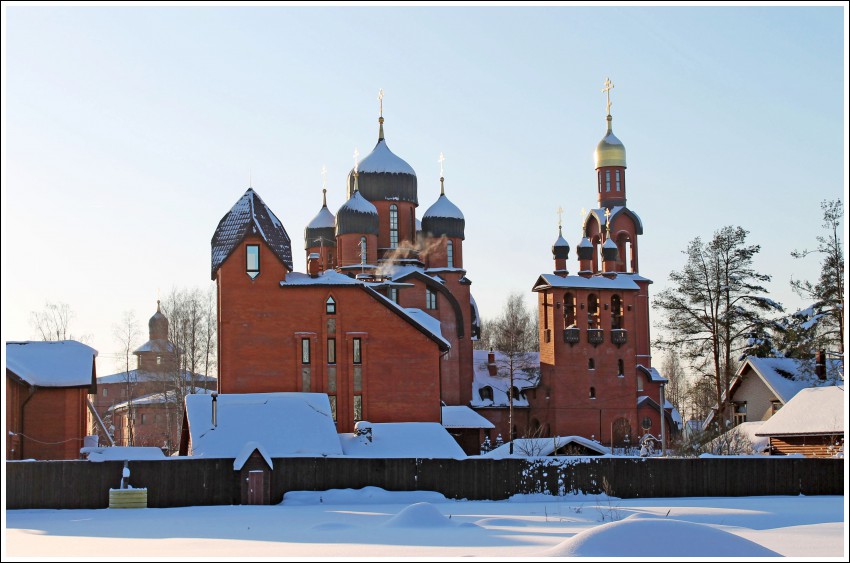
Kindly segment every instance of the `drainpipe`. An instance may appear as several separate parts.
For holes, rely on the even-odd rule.
[[[35,386],[31,386],[29,390],[29,395],[23,402],[20,407],[20,430],[19,435],[21,439],[20,446],[19,459],[25,459],[24,453],[25,427],[25,420],[24,411],[27,404],[34,396],[38,388]]]
[[[660,416],[661,438],[661,453],[663,457],[666,449],[665,432],[665,411],[664,406],[665,402],[664,393],[664,385],[663,381],[660,386]]]

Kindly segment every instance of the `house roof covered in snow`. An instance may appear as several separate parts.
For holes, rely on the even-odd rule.
[[[197,394],[187,396],[185,401],[191,444],[190,454],[194,457],[217,458],[237,458],[249,442],[261,443],[270,457],[276,457],[341,455],[342,451],[331,412],[330,401],[325,393],[287,393],[223,394],[217,396],[216,425],[212,424],[213,396]]]
[[[211,243],[212,249],[211,255],[212,259],[211,279],[215,279],[217,270],[244,238],[250,234],[256,234],[264,241],[290,272],[293,268],[290,238],[281,222],[253,189],[249,188],[224,217],[220,221],[213,235]]]
[[[6,343],[6,370],[30,385],[40,387],[89,387],[93,390],[96,384],[95,358],[97,354],[96,350],[82,343],[72,340],[61,341],[12,341]]]
[[[161,449],[157,447],[145,447],[110,446],[106,447],[85,447],[81,448],[81,453],[85,455],[89,461],[94,462],[132,460],[156,460],[165,459],[166,457]]]
[[[652,283],[649,279],[633,273],[618,273],[610,277],[599,275],[594,275],[589,277],[570,275],[562,277],[554,274],[542,274],[535,283],[532,290],[536,292],[551,288],[560,288],[626,290],[638,290],[639,286],[636,282],[640,281]]]
[[[714,439],[707,444],[708,453],[716,455],[742,455],[764,453],[769,446],[769,439],[757,435],[765,421],[751,421],[741,423]]]
[[[489,371],[488,350],[473,350],[473,391],[470,405],[477,408],[486,407],[509,407],[509,399],[510,375],[507,356],[499,352],[494,352],[496,375],[490,375]],[[528,402],[524,390],[537,387],[540,377],[540,369],[539,352],[528,352],[514,364],[514,386],[520,391],[517,398],[513,400],[514,407],[528,407]],[[492,400],[488,397],[492,393]]]
[[[353,457],[390,458],[420,458],[461,459],[467,457],[457,442],[441,424],[429,422],[404,422],[402,423],[371,423],[371,442],[366,435],[340,434],[339,438],[344,454]]]
[[[121,372],[97,377],[97,384],[128,383],[137,383],[159,381],[173,381],[175,379],[175,374],[170,372],[153,372],[145,370],[134,369],[127,372]],[[199,374],[194,374],[194,380],[199,384],[206,382],[215,382],[218,378]],[[191,382],[192,378],[192,374],[187,370],[180,370],[185,382]]]
[[[843,385],[834,385],[826,387],[814,387],[801,390],[758,429],[755,436],[790,436],[843,434],[845,429],[844,419],[846,415],[845,406],[845,390]]]
[[[133,352],[135,354],[149,352],[167,354],[176,352],[173,344],[167,340],[163,339],[153,339],[148,341]]]
[[[501,459],[509,457],[526,457],[549,456],[575,446],[595,452],[600,455],[611,454],[610,449],[595,441],[579,436],[560,436],[558,437],[534,438],[519,438],[514,440],[514,453],[510,455],[510,443],[506,443],[482,455],[482,457]],[[559,453],[555,455],[567,455]]]
[[[442,406],[442,425],[446,428],[484,428],[488,429],[495,428],[494,424],[467,406]]]
[[[140,396],[131,400],[134,407],[155,405],[172,404],[176,404],[178,400],[178,394],[173,390],[163,392],[155,392]],[[109,407],[108,411],[114,411],[126,409],[130,406],[130,401],[125,401],[113,405]],[[215,391],[202,388],[196,388],[196,394],[210,394]]]

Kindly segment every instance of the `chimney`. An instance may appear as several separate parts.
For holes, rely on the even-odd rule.
[[[212,397],[212,424],[213,428],[217,428],[217,399],[218,393],[213,391],[211,395]]]
[[[320,264],[320,255],[315,252],[309,254],[307,262],[307,267],[308,273],[311,278],[317,278],[319,274],[321,269]]]
[[[491,350],[488,354],[488,365],[487,363],[488,371],[490,376],[496,376],[497,372],[497,366],[495,362],[495,353]]]
[[[815,373],[820,381],[826,381],[826,354],[824,350],[818,350],[815,356]]]

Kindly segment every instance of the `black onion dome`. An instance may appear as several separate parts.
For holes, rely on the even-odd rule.
[[[602,256],[604,261],[618,261],[618,250],[617,246],[611,238],[609,237],[602,246]]]
[[[372,152],[357,164],[357,168],[359,179],[359,190],[364,198],[369,201],[400,201],[409,202],[418,206],[416,173],[408,163],[393,153],[388,147],[383,135],[382,124],[378,142]],[[355,191],[354,168],[348,174],[348,188],[349,196]]]
[[[150,340],[167,340],[168,336],[168,328],[169,324],[168,320],[161,311],[160,306],[160,302],[158,299],[157,304],[157,312],[149,319],[149,336]]]
[[[338,211],[336,217],[336,235],[351,234],[371,234],[378,235],[379,229],[379,221],[376,207],[369,202],[361,195],[359,190],[355,190],[354,192]]]
[[[570,249],[569,245],[562,235],[561,229],[559,226],[559,236],[555,243],[553,244],[552,249],[553,257],[556,259],[568,259]]]
[[[310,222],[305,229],[305,250],[317,246],[336,246],[335,231],[335,217],[329,210],[327,206],[326,200],[323,200],[323,206],[314,218]]]
[[[579,260],[592,260],[594,251],[594,247],[590,240],[586,237],[584,237],[577,247],[577,253]]]
[[[460,209],[447,198],[445,194],[441,194],[438,199],[424,214],[422,218],[422,231],[430,236],[439,237],[444,236],[464,239],[465,219]]]

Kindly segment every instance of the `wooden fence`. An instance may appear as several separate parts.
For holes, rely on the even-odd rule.
[[[483,459],[373,459],[351,458],[275,458],[270,472],[271,504],[280,503],[286,491],[301,490],[356,489],[371,485],[392,491],[426,490],[439,492],[449,498],[476,500],[497,500],[523,493],[542,493],[560,495],[604,493],[621,498],[778,495],[844,495],[843,459],[781,458],[622,458]],[[119,488],[124,462],[54,461],[6,461],[6,508],[107,508],[109,488]],[[129,461],[131,487],[148,489],[148,507],[241,504],[241,473],[233,469],[233,459],[174,458],[155,461]]]

